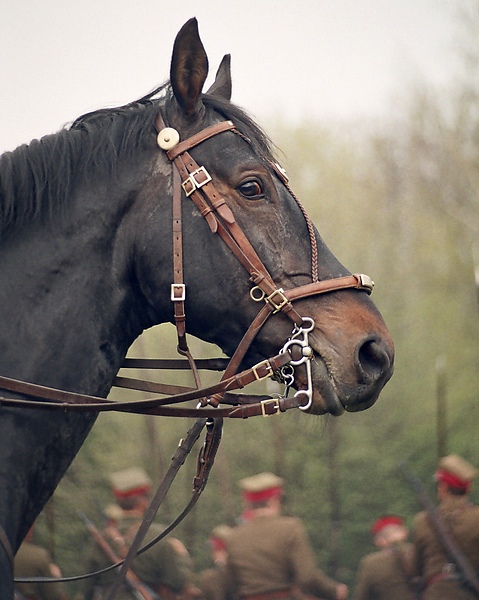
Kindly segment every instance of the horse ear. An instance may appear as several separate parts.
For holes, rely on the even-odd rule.
[[[185,23],[177,35],[174,44],[170,72],[170,78],[173,92],[180,105],[187,115],[191,115],[197,110],[204,83],[208,73],[208,59],[204,48],[199,36],[197,18],[192,18]]]
[[[223,58],[219,66],[214,83],[212,84],[207,93],[211,95],[219,96],[227,100],[231,99],[232,90],[231,67],[231,54],[226,54]]]

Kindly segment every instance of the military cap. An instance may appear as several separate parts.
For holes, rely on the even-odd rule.
[[[444,482],[449,486],[457,489],[467,491],[471,484],[473,479],[477,477],[478,473],[477,469],[467,461],[458,455],[452,454],[441,458],[435,476],[436,481]]]
[[[114,495],[118,498],[124,498],[144,495],[149,493],[151,489],[151,481],[148,475],[142,468],[136,467],[132,467],[111,474],[110,479]]]
[[[379,518],[374,522],[371,528],[371,532],[373,536],[375,536],[386,527],[391,525],[398,526],[404,526],[404,521],[400,517],[393,515],[387,515]]]
[[[260,502],[281,495],[284,481],[283,479],[270,472],[264,472],[243,479],[238,482],[239,487],[241,488],[245,499],[250,502]]]

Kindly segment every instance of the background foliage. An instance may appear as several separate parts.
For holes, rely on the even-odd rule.
[[[279,157],[291,177],[292,185],[333,252],[351,271],[371,274],[377,283],[374,298],[391,330],[397,348],[397,371],[376,405],[363,413],[315,419],[301,414],[285,414],[278,418],[225,423],[224,439],[210,481],[198,505],[177,532],[190,549],[198,570],[210,564],[206,543],[209,531],[220,522],[234,522],[242,510],[234,483],[241,477],[264,470],[273,470],[287,479],[286,510],[304,519],[320,565],[335,576],[352,585],[359,558],[372,549],[368,527],[378,515],[393,512],[404,516],[409,524],[420,506],[398,472],[398,464],[405,459],[434,494],[432,475],[439,454],[457,452],[479,465],[478,410],[479,309],[474,257],[479,257],[478,167],[479,163],[479,43],[479,1],[464,3],[465,20],[457,26],[464,44],[460,51],[462,70],[450,90],[435,90],[420,82],[403,92],[403,100],[392,106],[389,122],[370,124],[340,124],[328,127],[306,120],[299,126],[271,122],[267,128],[284,154]],[[89,540],[75,512],[78,507],[101,525],[101,508],[111,501],[107,480],[109,472],[132,465],[143,465],[158,482],[188,424],[176,420],[109,414],[102,415],[38,523],[37,540],[51,548],[65,574],[78,574],[84,568],[78,552]],[[158,518],[167,524],[187,503],[195,467],[193,458],[188,460]],[[171,327],[162,326],[140,338],[130,355],[174,356],[175,340]],[[191,345],[195,356],[213,356],[216,350],[193,340]],[[445,426],[438,425],[438,405],[443,400],[446,404]],[[169,381],[180,382],[176,374]]]

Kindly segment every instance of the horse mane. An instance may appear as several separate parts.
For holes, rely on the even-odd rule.
[[[16,227],[39,218],[50,219],[64,208],[75,186],[87,177],[91,179],[114,175],[124,160],[134,160],[141,150],[152,144],[155,118],[161,102],[168,102],[173,95],[168,81],[140,99],[120,107],[100,109],[79,117],[70,125],[56,133],[48,135],[0,156],[0,232],[11,231]],[[274,159],[273,144],[268,137],[245,111],[228,101],[215,96],[203,94],[203,103],[235,123],[238,130],[247,140],[260,159],[269,161]]]
[[[218,113],[223,115],[226,120],[230,120],[235,124],[236,128],[242,135],[246,137],[249,144],[259,158],[267,162],[273,162],[276,160],[275,155],[275,145],[269,137],[247,113],[240,107],[218,96],[204,94],[203,97],[203,103],[214,110]]]

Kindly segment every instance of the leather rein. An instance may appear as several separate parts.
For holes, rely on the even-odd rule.
[[[236,133],[250,145],[248,138],[238,131],[232,121],[224,121],[210,126],[180,143],[177,130],[165,126],[161,113],[156,120],[159,146],[173,165],[173,282],[170,287],[178,339],[178,351],[186,360],[125,359],[123,368],[160,368],[164,369],[191,368],[197,387],[189,388],[117,376],[113,386],[169,395],[169,397],[120,402],[90,395],[61,390],[0,376],[0,388],[24,397],[10,398],[0,396],[0,406],[10,406],[71,411],[116,411],[167,416],[206,418],[216,417],[245,418],[258,415],[269,416],[292,408],[309,409],[312,402],[311,362],[312,354],[307,335],[314,329],[314,321],[309,317],[302,317],[293,306],[294,301],[312,296],[350,288],[372,292],[374,284],[367,275],[357,274],[321,281],[317,277],[318,254],[314,228],[305,210],[291,189],[286,175],[279,165],[269,163],[299,206],[305,218],[310,239],[311,253],[311,283],[288,290],[277,287],[271,276],[236,220],[225,200],[219,193],[205,167],[197,164],[189,151],[203,142],[224,132]],[[185,312],[186,287],[183,280],[182,227],[181,205],[183,192],[193,202],[207,222],[211,231],[219,235],[248,272],[253,286],[250,292],[252,300],[264,303],[243,337],[230,360],[224,359],[193,360],[186,341]],[[240,363],[257,334],[270,316],[282,311],[293,321],[293,333],[278,354],[238,373]],[[294,380],[294,368],[304,364],[307,370],[308,386],[290,398],[283,394],[275,398],[231,393],[255,381],[273,377],[286,384],[288,391]],[[202,368],[224,371],[220,382],[209,387],[200,388],[198,370]],[[197,408],[185,408],[174,405],[193,400],[197,401]]]

